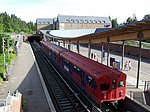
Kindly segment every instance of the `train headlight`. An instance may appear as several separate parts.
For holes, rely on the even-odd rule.
[[[103,93],[104,100],[105,99],[106,99],[107,96],[106,93]]]
[[[119,93],[120,98],[123,94],[122,89]]]

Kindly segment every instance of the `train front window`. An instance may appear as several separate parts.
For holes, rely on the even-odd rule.
[[[125,81],[120,81],[118,84],[119,89],[120,87],[124,87],[125,85]]]
[[[112,89],[116,89],[116,80],[113,80],[112,83]]]
[[[105,90],[109,90],[110,86],[109,84],[105,83],[104,84],[100,84],[100,90],[104,91]]]

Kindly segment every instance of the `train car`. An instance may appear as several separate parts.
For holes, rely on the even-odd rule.
[[[48,57],[52,58],[52,61],[55,62],[56,61],[58,65],[60,62],[60,54],[61,52],[65,52],[66,50],[66,49],[59,47],[58,48],[55,44],[51,44],[51,43],[47,41],[45,42],[40,42],[40,44],[42,48],[42,49]]]
[[[106,66],[95,61],[89,59],[81,55],[65,49],[65,50],[59,46],[54,45],[50,43],[45,46],[46,47],[56,52],[57,51],[58,52],[57,55],[59,55],[59,59],[56,61],[62,69],[66,71],[68,75],[68,76],[72,77],[73,81],[92,98],[96,99],[99,102],[112,102],[120,100],[125,98],[126,90],[126,74],[123,73],[112,68]],[[43,44],[45,43],[44,41]]]

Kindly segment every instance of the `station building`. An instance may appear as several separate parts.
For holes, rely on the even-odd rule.
[[[57,19],[55,23],[56,27],[55,27],[56,29],[54,30],[60,30],[75,29],[85,29],[100,28],[110,28],[112,27],[111,22],[109,18],[110,17],[103,17],[87,16],[74,16],[62,15],[58,15]]]
[[[37,29],[37,33],[40,30],[60,30],[77,29],[85,29],[102,28],[111,28],[112,26],[111,22],[109,18],[110,17],[104,17],[88,16],[79,16],[63,15],[58,15],[57,18],[38,18],[36,21]]]
[[[37,19],[36,20],[36,31],[39,32],[41,30],[49,30],[53,29],[53,19],[51,18],[39,18]]]

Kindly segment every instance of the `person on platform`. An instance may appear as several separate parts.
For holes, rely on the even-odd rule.
[[[131,62],[130,60],[128,63],[129,71],[130,71],[132,67]]]
[[[124,66],[124,70],[128,70],[128,63],[127,60]]]

